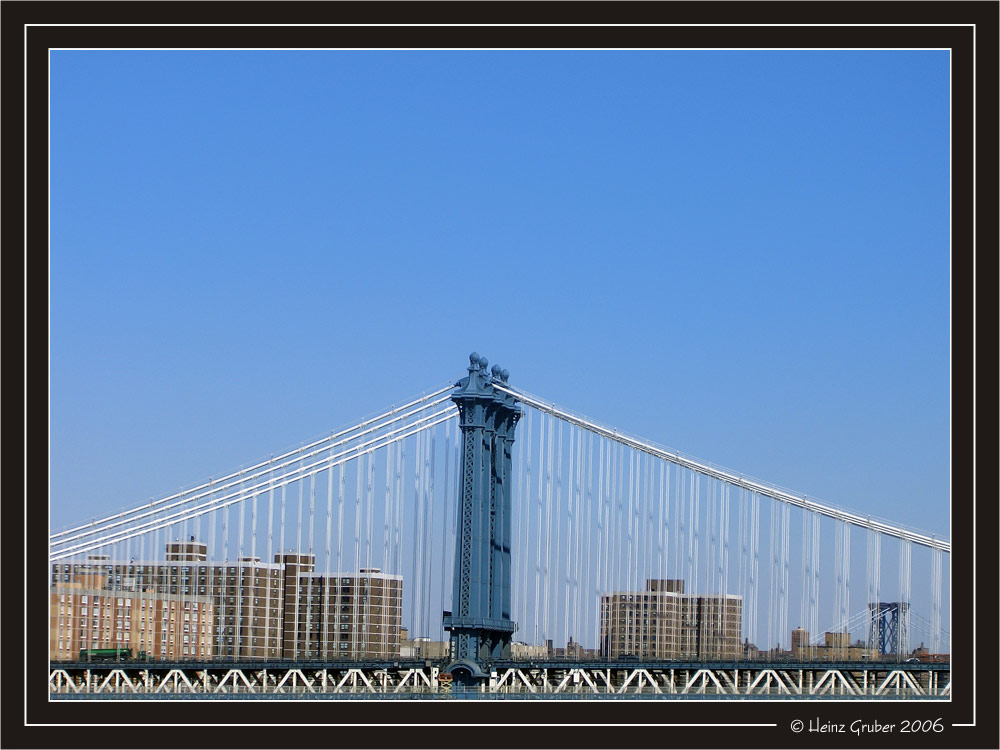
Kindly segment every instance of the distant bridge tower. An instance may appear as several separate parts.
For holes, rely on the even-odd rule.
[[[510,646],[515,624],[511,619],[511,520],[512,450],[516,425],[522,414],[513,397],[493,388],[493,382],[506,385],[509,373],[496,365],[487,373],[487,359],[472,353],[467,376],[455,384],[459,388],[451,397],[459,409],[462,440],[461,476],[458,488],[459,502],[452,610],[444,613],[444,628],[450,632],[451,663],[448,669],[460,683],[473,684],[485,676],[480,667],[493,660],[510,658]]]
[[[873,602],[869,604],[870,614],[870,627],[869,640],[873,645],[879,655],[907,654],[909,650],[909,602]]]

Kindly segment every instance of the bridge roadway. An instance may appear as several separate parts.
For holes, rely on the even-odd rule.
[[[422,660],[369,661],[304,661],[276,660],[249,662],[51,662],[49,680],[50,695],[53,699],[134,698],[415,698],[665,698],[706,698],[851,699],[947,699],[950,695],[950,663],[896,662],[705,662],[659,661],[655,662],[538,660],[534,661],[497,661],[490,666],[488,678],[479,687],[463,689],[451,682],[442,662]]]

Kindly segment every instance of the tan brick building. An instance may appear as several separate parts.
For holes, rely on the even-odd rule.
[[[602,656],[613,659],[625,656],[635,656],[641,659],[737,660],[742,656],[742,598],[735,595],[706,595],[684,594],[684,581],[675,579],[649,579],[644,591],[618,592],[602,595],[600,606],[600,648]]]
[[[83,648],[131,648],[134,656],[143,650],[152,659],[260,660],[267,659],[380,659],[398,656],[402,600],[402,578],[371,569],[352,574],[316,575],[313,554],[278,553],[271,564],[247,556],[225,563],[207,561],[207,544],[193,540],[166,544],[166,562],[123,563],[92,554],[87,560],[52,565],[50,640],[51,659],[76,659]],[[98,614],[83,615],[97,600]],[[93,629],[95,616],[101,627]]]
[[[810,632],[800,627],[791,632],[791,654],[793,658],[802,661],[856,661],[877,659],[879,654],[873,649],[868,649],[863,642],[851,643],[849,632],[825,632],[823,643],[819,645],[810,645]]]
[[[362,568],[358,573],[322,575],[315,573],[312,555],[287,555],[283,563],[285,567],[285,595],[282,651],[284,658],[301,659],[387,659],[400,655],[400,635],[402,615],[402,580],[400,576],[384,574],[377,568]]]
[[[56,660],[77,660],[82,650],[99,649],[129,649],[133,658],[144,654],[155,660],[209,659],[213,640],[214,606],[209,597],[191,597],[135,591],[113,590],[95,586],[92,578],[86,582],[64,582],[53,586],[50,592],[50,656]]]

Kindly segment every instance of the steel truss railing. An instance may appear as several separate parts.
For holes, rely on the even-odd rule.
[[[693,697],[783,699],[844,698],[942,699],[950,695],[950,667],[946,665],[893,665],[885,664],[835,665],[760,664],[730,665],[644,665],[568,664],[564,666],[531,664],[495,666],[482,686],[463,690],[449,681],[437,666],[398,664],[383,665],[290,665],[286,667],[242,665],[173,665],[158,669],[134,665],[56,665],[50,670],[49,691],[52,697],[128,696],[152,698],[179,695],[221,697],[265,695],[307,698],[340,695],[376,698],[396,697],[461,698],[465,692],[527,698],[566,695],[588,698]]]

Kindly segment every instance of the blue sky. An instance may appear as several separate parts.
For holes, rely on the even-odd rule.
[[[949,61],[947,52],[96,52],[56,51],[51,66],[51,509],[55,528],[147,500],[274,453],[463,375],[468,352],[476,350],[511,370],[511,383],[633,434],[839,505],[949,536]]]

